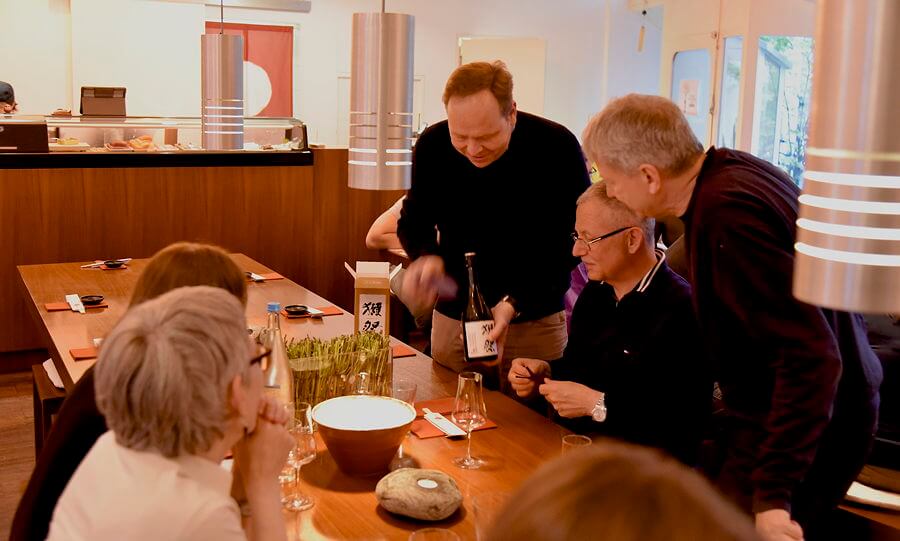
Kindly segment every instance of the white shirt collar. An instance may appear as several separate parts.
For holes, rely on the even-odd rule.
[[[636,289],[637,292],[644,292],[649,286],[655,275],[666,259],[666,252],[660,248],[656,248],[655,253],[657,260],[656,264],[648,271],[639,283]]]

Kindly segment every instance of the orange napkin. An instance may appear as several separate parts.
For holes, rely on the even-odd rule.
[[[284,279],[282,275],[272,272],[274,273],[255,273],[262,277],[263,281],[275,280]],[[248,275],[247,280],[252,281]]]
[[[421,401],[415,404],[416,408],[417,417],[411,426],[411,432],[421,439],[434,438],[432,437],[444,436],[444,433],[423,418],[424,414],[424,408],[428,408],[430,411],[440,413],[453,423],[451,416],[455,397],[446,397],[444,398]],[[499,426],[488,418],[484,425],[474,430],[475,431],[490,429]]]
[[[322,317],[328,316],[339,315],[343,313],[341,309],[335,306],[327,306],[323,307],[313,307],[323,312]],[[281,315],[289,319],[304,318],[308,318],[312,316],[308,313],[300,315],[289,315],[283,308],[281,311]]]
[[[392,347],[392,354],[393,358],[399,358],[406,357],[415,356],[418,352],[412,348],[406,345],[402,344],[398,344]]]
[[[67,302],[55,302],[53,303],[45,303],[45,308],[48,312],[57,311],[72,310]],[[85,309],[102,308],[109,307],[108,303],[102,302],[103,303],[92,305],[84,305]]]
[[[85,348],[74,348],[69,350],[70,354],[74,360],[85,360],[90,359],[97,358],[98,354],[97,350],[94,346],[90,346]]]
[[[443,398],[420,401],[415,404],[417,417],[423,417],[425,413],[423,408],[428,408],[430,411],[440,413],[444,415],[449,415],[452,411],[455,398],[451,396]]]

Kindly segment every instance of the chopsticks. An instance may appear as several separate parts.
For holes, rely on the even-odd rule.
[[[541,375],[536,375],[528,366],[524,366],[524,367],[528,373],[528,376],[524,376],[517,374],[515,378],[522,379],[528,379],[533,381],[539,385],[543,384],[545,380],[545,376]]]
[[[80,266],[81,269],[98,268],[104,265],[106,261],[100,261],[102,262],[97,262]],[[112,260],[118,262],[125,264],[129,262],[133,259],[131,258],[124,258],[122,259]]]

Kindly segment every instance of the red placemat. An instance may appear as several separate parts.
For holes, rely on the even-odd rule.
[[[284,279],[282,275],[272,272],[274,273],[254,273],[261,277],[263,281],[275,280]],[[247,276],[247,280],[253,282],[252,278],[249,276]]]
[[[393,358],[400,358],[414,356],[418,353],[415,349],[403,344],[398,344],[392,347],[392,354]]]
[[[420,439],[427,439],[446,435],[443,432],[425,419],[416,419],[411,426],[410,431]],[[485,424],[473,430],[473,432],[495,428],[497,428],[498,425],[489,419],[486,419]],[[451,422],[453,422],[451,418],[447,415],[447,419]]]
[[[85,348],[74,348],[69,350],[70,354],[74,360],[85,360],[90,359],[97,358],[98,354],[97,350],[94,346],[90,346]]]
[[[323,312],[321,316],[316,317],[323,317],[328,316],[339,315],[343,313],[341,309],[335,306],[327,306],[323,307],[313,307]],[[309,313],[304,314],[300,315],[289,315],[283,308],[281,311],[281,315],[289,319],[307,318],[312,317]]]
[[[45,309],[49,312],[56,311],[60,311],[71,310],[71,308],[67,302],[55,302],[53,303],[45,303]],[[84,305],[84,309],[104,308],[109,306],[108,303],[103,302],[103,303],[92,305]]]

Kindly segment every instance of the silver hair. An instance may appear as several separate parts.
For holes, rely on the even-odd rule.
[[[655,219],[648,217],[644,217],[630,208],[620,201],[609,196],[604,182],[600,181],[587,188],[579,197],[576,202],[577,207],[588,201],[596,201],[603,205],[605,209],[612,218],[612,222],[618,227],[624,227],[630,225],[637,225],[641,228],[645,242],[652,249],[655,244]]]
[[[178,288],[130,309],[104,341],[96,367],[95,386],[97,404],[120,445],[137,450],[153,450],[169,457],[206,452],[215,441],[223,436],[229,416],[229,385],[235,376],[245,371],[249,349],[243,305],[235,296],[220,288],[204,286]]]
[[[629,94],[613,100],[600,112],[591,119],[582,134],[583,145],[588,156],[595,163],[607,166],[627,174],[634,174],[641,164],[652,164],[663,173],[672,176],[685,172],[705,150],[680,110],[670,99],[651,95]]]

